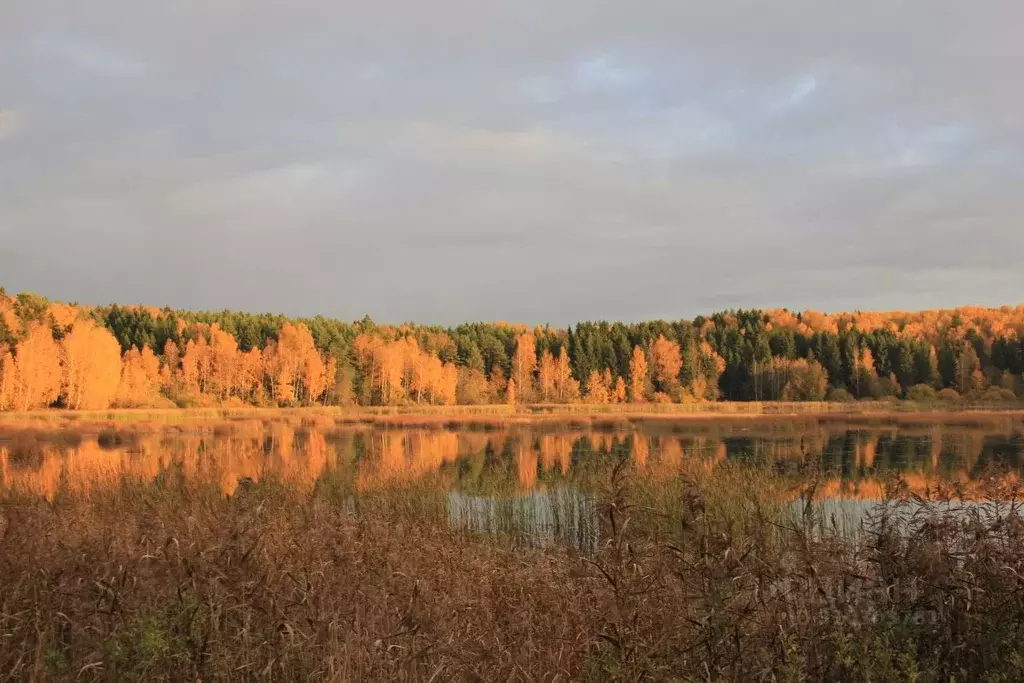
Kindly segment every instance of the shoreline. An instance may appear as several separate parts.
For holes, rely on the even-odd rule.
[[[554,428],[617,431],[644,426],[665,429],[740,422],[756,426],[789,422],[842,423],[867,426],[904,425],[911,423],[984,423],[996,420],[1016,422],[1024,420],[1024,407],[1021,403],[989,404],[919,404],[904,402],[823,403],[760,403],[572,405],[523,405],[363,407],[244,408],[228,407],[157,409],[115,409],[99,411],[76,411],[58,410],[0,413],[0,438],[27,432],[88,434],[105,431],[151,433],[172,430],[227,430],[256,423],[286,423],[298,428],[328,429],[362,427],[375,428],[463,429]]]

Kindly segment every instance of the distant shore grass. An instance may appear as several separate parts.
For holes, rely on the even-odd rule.
[[[852,403],[803,402],[726,402],[683,404],[623,404],[611,405],[565,404],[360,407],[324,407],[280,408],[224,407],[168,409],[114,409],[98,411],[50,410],[0,413],[0,434],[25,431],[94,433],[107,429],[144,433],[175,429],[214,429],[252,421],[281,422],[299,427],[373,426],[377,427],[495,429],[523,427],[612,430],[630,428],[640,425],[656,428],[688,427],[703,423],[715,424],[738,420],[750,425],[796,420],[808,420],[826,424],[836,422],[899,425],[920,422],[978,422],[1024,418],[1024,403],[929,403],[869,401]]]
[[[170,422],[297,415],[324,415],[334,417],[390,417],[401,416],[424,417],[475,416],[527,418],[567,415],[711,416],[853,414],[1001,412],[1024,412],[1024,401],[1008,402],[942,402],[884,401],[834,402],[732,402],[722,401],[678,404],[645,403],[605,404],[531,404],[439,405],[417,404],[397,406],[320,406],[286,408],[233,407],[175,408],[119,408],[78,411],[55,409],[0,413],[0,422],[17,421],[37,421],[116,420],[125,421],[158,420]]]

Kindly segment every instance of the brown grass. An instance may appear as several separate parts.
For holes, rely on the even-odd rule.
[[[108,492],[58,496],[52,503],[11,493],[0,496],[0,673],[10,680],[833,680],[1015,680],[1024,674],[1024,527],[1016,512],[990,519],[977,514],[949,513],[938,500],[914,503],[895,482],[888,493],[893,501],[857,541],[836,536],[822,520],[787,518],[770,500],[776,493],[757,472],[741,468],[689,469],[677,478],[646,489],[625,460],[610,475],[601,498],[603,540],[595,555],[583,556],[563,547],[530,548],[509,537],[482,538],[447,528],[443,499],[427,488],[398,487],[353,500],[334,492],[329,481],[310,493],[263,481],[226,498],[216,488],[189,486],[171,471],[149,486],[129,481]],[[989,493],[1000,500],[1017,499],[995,476]]]
[[[838,424],[871,427],[943,423],[968,427],[998,423],[1016,424],[1024,420],[1024,409],[1015,404],[960,406],[880,402],[842,403],[693,403],[689,404],[552,405],[420,406],[353,408],[318,407],[308,408],[233,408],[84,411],[47,410],[22,413],[0,413],[0,439],[22,434],[50,435],[63,434],[70,439],[96,435],[108,431],[133,434],[150,434],[164,431],[198,433],[233,430],[256,422],[285,424],[298,428],[330,429],[336,426],[357,426],[497,430],[518,427],[612,431],[631,429],[638,425],[664,431],[697,429],[741,422],[751,428],[782,424],[822,427]]]

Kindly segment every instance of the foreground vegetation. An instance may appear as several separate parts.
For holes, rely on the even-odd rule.
[[[836,534],[811,504],[814,476],[800,478],[807,503],[797,515],[781,504],[788,485],[772,472],[730,465],[709,469],[697,461],[659,477],[638,477],[625,459],[608,467],[599,501],[602,540],[592,554],[558,546],[539,547],[514,536],[481,536],[448,526],[443,492],[422,482],[358,495],[328,474],[309,492],[264,479],[226,496],[217,488],[187,484],[180,472],[166,471],[152,484],[124,479],[118,487],[86,494],[60,493],[50,502],[13,491],[0,493],[0,669],[9,679],[94,680],[453,680],[1004,680],[1024,677],[1024,526],[1016,509],[1017,493],[997,472],[986,478],[986,490],[1001,506],[996,514],[950,510],[940,489],[926,501],[908,496],[897,480],[889,488],[890,500],[856,538]]]
[[[698,405],[714,402],[908,400],[917,403],[1012,402],[1024,394],[1024,307],[993,309],[970,307],[940,311],[823,314],[812,311],[732,311],[689,320],[636,323],[582,322],[564,329],[504,324],[465,324],[454,327],[378,325],[368,318],[350,323],[320,317],[292,321],[280,315],[182,311],[136,306],[88,307],[58,303],[28,292],[10,298],[0,287],[0,410],[25,411],[47,407],[80,410],[171,407],[428,406],[505,404]]]

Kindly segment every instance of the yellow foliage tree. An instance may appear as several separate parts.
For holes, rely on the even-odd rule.
[[[61,341],[59,350],[62,374],[62,396],[65,406],[71,409],[97,410],[109,407],[116,397],[121,375],[121,357],[119,345],[114,335],[87,319],[74,322]]]
[[[549,350],[545,349],[541,355],[538,372],[538,383],[541,400],[547,402],[553,399],[556,393],[557,375],[557,365],[555,359]]]
[[[610,398],[610,372],[607,378],[604,374],[594,369],[588,377],[586,385],[586,402],[594,404],[605,404],[609,402]]]
[[[50,305],[47,311],[47,315],[56,333],[60,335],[63,335],[69,332],[79,318],[79,308],[70,305],[57,303]]]
[[[610,400],[613,403],[625,403],[627,399],[627,389],[626,384],[622,377],[618,377],[615,382],[614,387],[611,393]]]
[[[508,381],[500,365],[496,363],[492,368],[489,378],[489,382],[492,398],[495,402],[499,402],[503,393],[506,392]]]
[[[59,348],[53,339],[50,327],[38,322],[30,322],[26,328],[26,335],[15,347],[14,357],[9,370],[5,368],[5,376],[9,375],[11,383],[11,404],[14,409],[22,411],[49,406],[58,398],[61,386],[61,373]]]
[[[630,362],[630,398],[632,402],[637,403],[646,401],[648,380],[648,366],[645,353],[639,346],[635,346],[633,352]]]
[[[516,383],[516,388],[521,398],[527,402],[533,397],[533,374],[537,366],[536,341],[532,333],[525,333],[518,336],[516,340],[516,349],[512,359],[512,378]]]
[[[115,404],[121,407],[151,407],[158,404],[159,398],[160,374],[159,360],[147,345],[140,351],[134,347],[126,351],[122,359],[120,382],[116,393]]]
[[[13,355],[6,348],[2,348],[0,356],[0,410],[7,410],[11,408],[13,403],[13,398],[15,374],[15,368]]]
[[[666,339],[662,334],[653,344],[651,350],[654,369],[654,376],[660,387],[661,391],[671,396],[675,396],[678,392],[679,386],[679,376],[682,366],[682,359],[679,344]]]
[[[240,392],[240,356],[237,343],[233,335],[221,329],[219,325],[215,324],[210,328],[210,339],[208,351],[209,365],[208,390],[220,400],[225,400],[230,396]]]
[[[277,340],[267,345],[263,355],[264,371],[270,378],[274,400],[284,404],[304,403],[309,404],[317,401],[327,388],[326,373],[323,360],[316,348],[311,334],[305,325],[285,322],[278,331]]]
[[[571,402],[577,400],[580,394],[580,389],[579,382],[573,377],[568,354],[565,346],[561,346],[555,369],[554,391],[558,401],[563,402]]]

